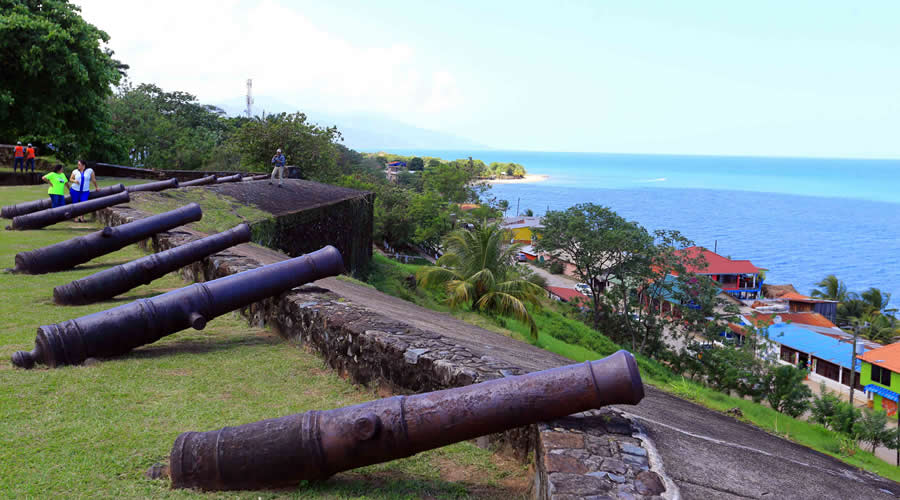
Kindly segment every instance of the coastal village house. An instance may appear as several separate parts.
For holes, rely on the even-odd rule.
[[[688,271],[695,274],[708,276],[720,286],[723,291],[739,299],[754,299],[759,297],[763,283],[761,273],[765,269],[756,267],[748,260],[735,260],[722,256],[703,247],[693,246],[681,250],[680,254],[687,258],[692,260],[702,255],[706,262],[706,266],[702,268],[688,265]]]
[[[520,243],[526,245],[533,245],[538,237],[539,230],[543,228],[542,221],[542,217],[536,216],[519,216],[505,218],[500,228],[505,232],[508,241],[515,243]]]
[[[742,325],[730,324],[728,337],[736,336],[738,342],[742,342],[746,332],[745,328],[750,325],[758,326],[767,337],[764,342],[768,347],[762,356],[783,363],[810,370],[809,379],[817,383],[822,382],[830,389],[840,393],[849,393],[850,381],[850,362],[853,357],[853,340],[852,335],[835,326],[823,316],[816,313],[786,313],[777,314],[756,314],[741,316]],[[859,391],[857,398],[863,398],[865,385],[863,364],[858,358],[855,363],[854,388]],[[864,354],[867,358],[869,353],[882,347],[878,344],[864,339],[857,339],[856,355]]]
[[[900,395],[900,342],[873,349],[859,356],[862,363],[861,376],[861,381],[872,408],[885,411],[888,416],[897,417],[898,399]]]

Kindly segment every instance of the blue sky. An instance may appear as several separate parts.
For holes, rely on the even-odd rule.
[[[203,101],[216,102],[242,95],[246,78],[254,78],[254,92],[308,110],[341,113],[374,113],[467,138],[494,148],[532,150],[795,156],[900,157],[900,68],[897,63],[900,52],[900,3],[893,1],[728,2],[716,1],[573,2],[407,2],[403,1],[279,2],[155,2],[144,7],[127,2],[74,0],[84,8],[84,16],[111,35],[110,47],[131,67],[131,78],[197,94]]]

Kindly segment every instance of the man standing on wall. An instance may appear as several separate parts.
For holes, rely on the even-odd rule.
[[[20,141],[19,141],[15,147],[14,152],[14,172],[16,172],[17,168],[21,167],[24,174],[25,169],[24,162],[24,149]]]
[[[269,183],[270,185],[272,184],[276,174],[277,173],[279,177],[279,182],[278,186],[282,188],[283,180],[283,174],[285,163],[285,157],[282,153],[282,151],[279,147],[273,157],[271,162],[274,166]]]
[[[26,152],[26,163],[25,167],[30,167],[32,173],[34,173],[35,163],[35,150],[31,143],[29,143]],[[23,172],[26,170],[23,168]]]

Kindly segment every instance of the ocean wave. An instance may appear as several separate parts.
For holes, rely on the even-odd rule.
[[[647,183],[666,182],[668,178],[662,177],[659,178],[642,180],[636,182],[643,183]]]

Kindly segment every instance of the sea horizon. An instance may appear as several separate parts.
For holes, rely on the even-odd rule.
[[[449,160],[471,156],[487,163],[495,161],[522,163],[529,174],[550,176],[546,181],[494,184],[488,195],[510,202],[509,214],[530,209],[538,216],[549,210],[563,210],[575,204],[589,202],[608,206],[624,217],[636,221],[649,230],[674,229],[703,246],[735,259],[747,259],[768,270],[767,283],[792,283],[799,292],[808,295],[816,283],[831,273],[844,280],[851,291],[861,292],[872,286],[892,294],[900,289],[900,160],[791,158],[526,152],[522,151],[394,150],[395,154],[433,156]],[[898,304],[900,296],[895,296],[891,305]]]

